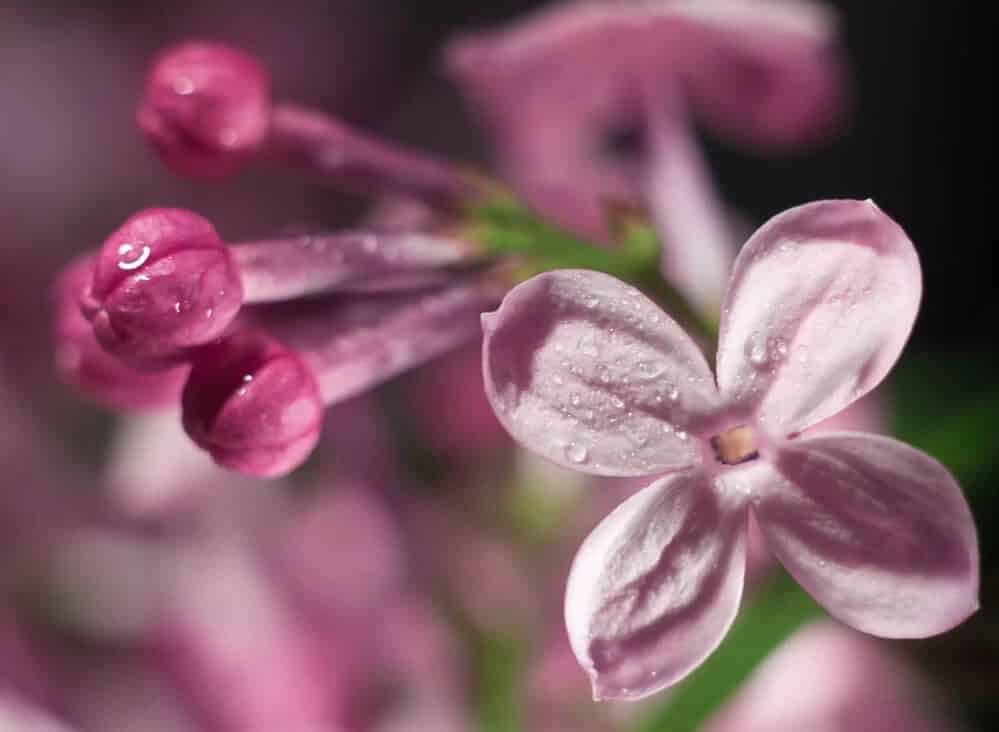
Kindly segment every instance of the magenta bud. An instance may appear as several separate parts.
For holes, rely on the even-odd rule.
[[[179,174],[197,177],[221,177],[235,172],[245,160],[259,151],[268,132],[271,105],[268,75],[261,65],[249,55],[219,43],[191,42],[172,47],[160,56],[147,77],[145,93],[137,111],[137,123],[166,165]]]
[[[83,312],[91,321],[98,340],[108,351],[134,365],[149,368],[172,364],[186,357],[185,350],[214,340],[221,336],[238,313],[243,297],[239,273],[231,254],[210,223],[199,215],[180,209],[147,209],[132,216],[105,241],[97,257],[91,287],[82,293],[80,302]]]
[[[314,374],[299,354],[257,331],[244,331],[197,351],[189,378],[182,395],[183,424],[190,437],[221,465],[245,473],[261,477],[277,476],[290,472],[305,460],[318,440],[324,408]]]
[[[135,410],[154,409],[168,406],[178,401],[188,370],[185,366],[155,372],[137,371],[106,351],[96,340],[92,326],[81,314],[79,304],[81,294],[91,280],[93,269],[93,257],[79,258],[70,264],[55,284],[55,321],[54,325],[56,365],[64,380],[91,396],[98,402],[114,408]]]

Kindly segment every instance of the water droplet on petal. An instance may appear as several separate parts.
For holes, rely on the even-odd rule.
[[[588,451],[586,447],[577,443],[573,442],[567,445],[565,449],[565,454],[569,461],[578,464],[584,463],[587,459],[588,455]]]
[[[758,333],[753,333],[746,342],[744,350],[747,358],[752,365],[757,367],[761,367],[767,364],[769,356],[767,345],[765,338]]]
[[[579,394],[575,392],[570,395],[570,401],[573,406],[579,406],[581,399]]]
[[[631,429],[631,428],[625,430],[626,437],[637,447],[642,447],[647,444],[649,438],[647,433],[643,428],[640,427]]]
[[[647,379],[652,379],[656,378],[664,373],[666,369],[665,365],[663,363],[656,361],[641,361],[636,366],[636,370],[641,377]]]
[[[770,342],[770,359],[774,361],[781,361],[787,356],[788,350],[788,344],[783,338],[777,337]]]

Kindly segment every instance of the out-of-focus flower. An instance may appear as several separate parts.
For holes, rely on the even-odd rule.
[[[751,510],[773,552],[806,589],[836,617],[865,632],[890,637],[924,637],[952,628],[977,609],[978,551],[974,523],[959,486],[945,468],[924,453],[886,437],[847,432],[800,437],[801,431],[836,413],[879,384],[898,357],[914,322],[921,293],[919,259],[903,230],[869,201],[826,201],[801,206],[775,217],[752,236],[737,258],[724,304],[715,375],[694,343],[673,320],[639,292],[604,274],[584,271],[558,271],[540,275],[510,291],[497,313],[483,317],[486,387],[498,417],[519,441],[557,463],[599,476],[665,475],[623,503],[587,538],[574,561],[566,596],[566,618],[574,652],[591,677],[597,698],[638,698],[671,685],[701,663],[722,640],[737,612],[746,568],[745,524]]]
[[[290,104],[272,106],[266,71],[249,55],[222,44],[188,43],[164,51],[150,73],[138,115],[139,126],[167,164],[180,173],[202,177],[219,177],[231,174],[249,159],[266,155],[310,169],[339,186],[368,195],[400,194],[451,204],[475,188],[475,179],[444,163],[381,142],[329,116]]]
[[[843,79],[835,16],[826,6],[802,0],[653,0],[641,2],[574,2],[543,10],[501,31],[470,34],[457,38],[446,51],[447,65],[495,138],[501,169],[535,205],[559,221],[591,234],[607,229],[593,212],[613,200],[650,202],[664,240],[664,273],[696,302],[717,308],[736,243],[692,126],[696,118],[727,139],[767,148],[794,146],[814,139],[834,128],[842,115]]]
[[[80,257],[63,272],[54,288],[55,310],[54,339],[56,346],[56,364],[62,378],[104,405],[123,410],[137,410],[154,409],[177,402],[187,374],[187,367],[183,366],[154,371],[139,371],[109,353],[98,341],[93,327],[80,311],[80,296],[89,285],[93,268],[92,257]]]
[[[0,730],[7,730],[21,732],[74,732],[74,728],[59,721],[44,711],[7,692],[0,691]]]
[[[434,230],[453,205],[476,189],[478,179],[455,168],[375,140],[316,113],[292,107],[271,107],[266,75],[251,57],[222,45],[198,43],[171,48],[153,67],[139,114],[140,125],[167,163],[185,174],[226,176],[267,148],[273,154],[307,164],[340,184],[370,193],[408,196],[423,204],[417,223],[428,230],[402,230],[385,218],[366,231],[268,240],[228,247],[205,218],[184,209],[148,209],[135,214],[107,239],[93,261],[90,280],[82,273],[88,265],[75,265],[59,289],[63,305],[77,296],[99,344],[124,363],[117,370],[98,354],[80,352],[94,344],[71,316],[62,317],[60,352],[78,356],[64,359],[67,376],[109,401],[142,407],[141,386],[152,384],[147,402],[159,405],[173,378],[142,377],[123,365],[151,370],[190,365],[182,399],[184,425],[191,437],[222,465],[256,476],[281,476],[301,464],[317,442],[323,405],[336,403],[476,337],[478,314],[499,302],[502,276],[482,268],[471,248]]]
[[[844,732],[954,732],[961,727],[945,711],[916,673],[875,641],[830,621],[819,621],[805,627],[786,640],[754,673],[739,692],[706,726],[705,732]]]
[[[481,343],[474,343],[439,359],[432,366],[421,371],[413,385],[414,410],[420,421],[425,437],[432,448],[446,455],[478,456],[509,444],[509,438],[496,418],[486,398],[482,379],[481,356]],[[441,400],[441,393],[447,393],[453,397],[445,401]]]

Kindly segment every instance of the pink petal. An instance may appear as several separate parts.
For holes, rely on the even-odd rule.
[[[835,200],[805,204],[774,217],[753,235],[738,256],[723,308],[717,366],[719,389],[734,408],[753,412],[772,433],[785,435],[802,430],[838,412],[876,386],[895,363],[907,339],[917,312],[921,293],[921,275],[917,253],[903,230],[870,201]]]
[[[975,524],[958,484],[942,465],[918,450],[887,437],[843,432],[805,438],[785,444],[777,453],[776,470],[756,475],[758,498],[755,514],[772,550],[793,575],[832,615],[860,630],[883,637],[924,637],[946,631],[964,620],[978,608],[979,564]]]
[[[736,615],[743,587],[745,564],[744,511],[723,506],[701,471],[690,471],[658,480],[623,503],[590,534],[575,558],[568,582],[565,610],[570,642],[579,661],[591,676],[595,698],[638,699],[675,683],[696,668],[720,643]]]
[[[650,209],[662,244],[662,269],[664,277],[702,311],[718,313],[737,248],[735,232],[693,130],[692,123],[681,108],[670,110],[655,108],[649,111],[654,118],[646,175],[646,193]]]
[[[246,302],[274,302],[327,292],[408,288],[445,279],[446,275],[439,272],[442,268],[460,263],[467,253],[467,247],[448,237],[410,232],[386,233],[371,231],[347,231],[313,237],[309,235],[253,242],[231,247],[230,252],[238,265]]]
[[[765,3],[742,0],[715,0],[673,5],[682,22],[675,34],[677,71],[689,93],[696,114],[723,135],[748,145],[782,147],[804,144],[833,130],[842,119],[845,106],[844,61],[839,42],[836,16],[824,5],[804,0],[769,0]]]
[[[343,401],[477,338],[481,313],[495,306],[502,292],[486,273],[453,277],[446,285],[433,289],[402,293],[344,296],[316,300],[308,305],[298,302],[281,310],[275,309],[262,314],[266,327],[284,342],[300,351],[316,374],[323,400],[328,405]]]
[[[0,693],[0,730],[19,730],[23,732],[72,732],[75,728],[65,725],[55,717],[51,716],[46,710],[36,706],[13,692],[3,689]]]
[[[954,732],[961,729],[913,668],[909,668],[879,642],[830,620],[821,620],[810,624],[794,633],[754,671],[750,679],[708,724],[704,732],[792,732],[800,729],[809,732]]]
[[[559,270],[539,275],[511,290],[496,313],[484,316],[483,364],[487,395],[499,419],[515,438],[551,461],[597,475],[647,475],[686,468],[700,461],[697,443],[687,437],[688,422],[710,412],[716,400],[713,378],[701,352],[677,324],[637,290],[604,273],[580,270]]]

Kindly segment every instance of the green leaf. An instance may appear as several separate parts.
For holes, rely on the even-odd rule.
[[[478,686],[477,703],[480,729],[484,732],[519,732],[522,728],[518,693],[518,682],[525,662],[525,649],[523,643],[513,636],[494,633],[478,633],[475,642],[475,653]]]
[[[981,479],[984,475],[993,473],[999,460],[999,452],[992,446],[992,436],[999,432],[999,388],[989,380],[982,378],[982,362],[987,358],[975,354],[959,355],[949,353],[940,355],[921,354],[905,358],[893,376],[894,402],[893,432],[898,438],[932,455],[950,469],[974,499],[973,490],[985,487]]]

